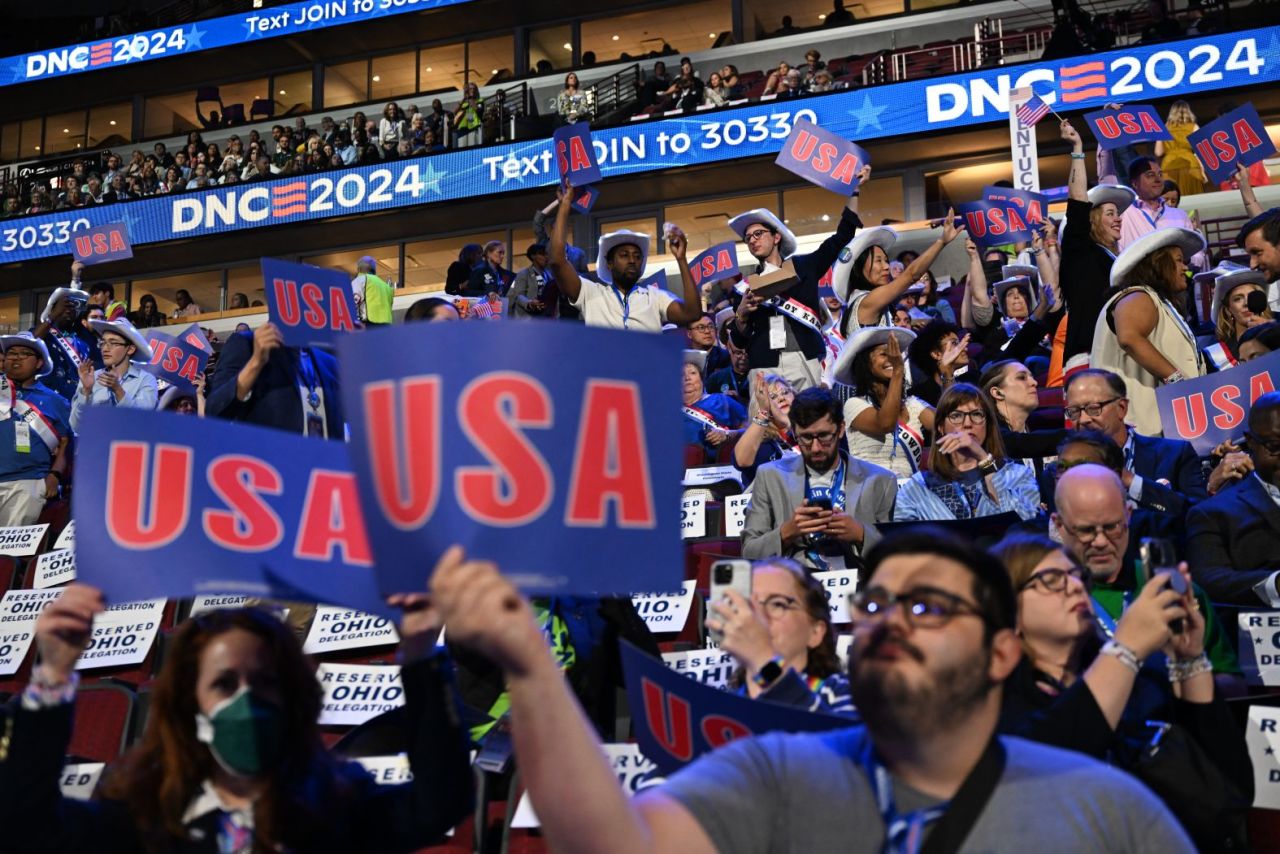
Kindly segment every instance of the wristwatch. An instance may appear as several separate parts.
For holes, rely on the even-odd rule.
[[[986,458],[979,463],[978,467],[984,476],[994,474],[998,469],[997,462],[993,455],[988,454]]]
[[[752,681],[761,689],[767,689],[783,675],[783,667],[784,659],[780,656],[774,656],[759,669],[752,677]]]

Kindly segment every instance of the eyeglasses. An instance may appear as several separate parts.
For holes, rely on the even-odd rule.
[[[800,601],[795,597],[782,594],[773,594],[762,600],[754,600],[754,604],[760,608],[771,619],[778,619],[786,616],[788,612],[798,610],[802,607]]]
[[[700,324],[695,324],[688,327],[689,331],[712,331],[714,327],[709,323],[698,323]]]
[[[761,228],[746,232],[743,235],[745,241],[750,242],[760,239],[764,236],[772,233],[772,230]]]
[[[977,617],[986,622],[987,618],[977,606],[954,594],[929,586],[921,586],[895,594],[881,587],[874,587],[852,594],[848,597],[851,620],[856,623],[871,623],[886,618],[895,604],[902,604],[904,617],[911,628],[940,628],[954,617],[967,614]]]
[[[1127,528],[1127,521],[1121,520],[1114,522],[1097,525],[1074,526],[1064,523],[1060,524],[1060,528],[1083,542],[1093,542],[1099,533],[1103,534],[1108,540],[1116,540]]]
[[[1091,579],[1087,572],[1081,567],[1074,567],[1068,570],[1060,569],[1047,569],[1033,575],[1023,584],[1019,588],[1020,592],[1038,584],[1048,593],[1062,593],[1068,589],[1068,578],[1074,578],[1087,588]]]
[[[987,419],[987,414],[981,410],[955,410],[947,414],[946,419],[949,424],[962,424],[966,419],[971,423],[977,425],[985,424]]]
[[[37,354],[31,351],[10,349],[4,353],[4,358],[11,360],[21,360],[39,358]]]
[[[1272,456],[1280,456],[1280,442],[1262,439],[1262,438],[1250,432],[1246,432],[1244,435],[1251,449],[1260,449]]]
[[[122,348],[130,345],[124,342],[113,341],[106,339],[99,340],[99,349],[117,348],[118,347]]]
[[[1075,421],[1082,412],[1093,418],[1098,418],[1105,407],[1124,398],[1120,397],[1114,397],[1105,401],[1087,404],[1079,406],[1069,406],[1065,407],[1064,412],[1065,417],[1069,420]]]
[[[797,444],[804,446],[809,446],[816,442],[822,446],[832,445],[840,434],[835,431],[822,432],[824,433],[810,434],[796,433],[795,437]]]

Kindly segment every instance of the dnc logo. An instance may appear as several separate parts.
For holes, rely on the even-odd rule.
[[[179,199],[173,204],[171,227],[173,233],[182,233],[200,228],[207,229],[234,225],[238,222],[260,222],[274,218],[286,217],[307,211],[308,184],[304,181],[295,181],[277,185],[256,187],[241,191],[202,195],[197,197]]]

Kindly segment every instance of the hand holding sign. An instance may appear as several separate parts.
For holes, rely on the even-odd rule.
[[[1188,141],[1205,169],[1211,183],[1217,184],[1230,180],[1238,165],[1247,166],[1269,157],[1277,151],[1271,141],[1266,128],[1252,104],[1246,104],[1204,125],[1188,137]]]
[[[1110,107],[1085,114],[1086,119],[1101,149],[1113,150],[1140,142],[1159,140],[1169,140],[1173,138],[1153,106],[1136,104],[1116,108]]]
[[[448,548],[437,562],[429,582],[431,599],[443,623],[447,624],[449,641],[475,650],[501,668],[508,678],[527,675],[540,664],[555,666],[550,657],[545,637],[535,621],[529,604],[492,562],[469,560],[462,546],[455,545]]]
[[[264,257],[261,262],[269,318],[280,330],[284,344],[297,347],[317,345],[332,345],[341,334],[354,330],[356,313],[349,279],[344,272]]]
[[[859,188],[864,167],[869,165],[869,154],[853,141],[846,140],[806,120],[796,121],[775,163],[814,184],[848,197]]]
[[[985,186],[981,194],[984,200],[1003,203],[1005,206],[1017,208],[1022,218],[1027,224],[1044,222],[1049,203],[1048,197],[1041,193],[994,186]]]
[[[579,122],[556,129],[553,136],[553,148],[560,176],[572,187],[576,187],[598,183],[603,177],[596,158],[591,136],[589,122]]]
[[[1034,233],[1018,207],[1008,203],[982,200],[958,205],[955,210],[963,217],[969,234],[974,242],[983,249],[993,246],[1030,241]]]
[[[76,232],[72,241],[72,253],[78,264],[89,265],[131,258],[133,254],[131,248],[126,223],[120,222],[99,226],[86,231]]]
[[[571,206],[573,210],[582,213],[589,213],[598,199],[600,192],[596,187],[590,186],[582,186],[577,188],[572,198]]]
[[[736,245],[732,240],[712,246],[698,254],[689,265],[695,284],[700,287],[705,284],[709,284],[739,275],[739,268],[736,252]]]
[[[54,602],[47,606],[36,621],[35,637],[41,665],[45,670],[46,680],[55,684],[66,683],[75,669],[77,660],[88,644],[92,633],[94,617],[107,609],[100,589],[85,584],[73,583],[66,587]]]

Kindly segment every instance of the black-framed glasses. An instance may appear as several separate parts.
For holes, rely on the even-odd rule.
[[[98,345],[100,349],[115,348],[119,347],[121,348],[129,346],[127,342],[114,341],[106,339],[101,339]]]
[[[1087,590],[1090,586],[1091,576],[1081,567],[1074,567],[1069,569],[1050,568],[1034,574],[1017,589],[1021,591],[1037,585],[1049,593],[1062,593],[1068,589],[1068,578],[1076,578]]]
[[[947,414],[946,419],[948,423],[958,425],[963,423],[966,419],[971,423],[975,425],[981,425],[986,423],[987,415],[985,411],[980,409],[976,410],[953,410]]]
[[[746,232],[743,235],[745,241],[750,242],[760,239],[764,236],[772,233],[772,230],[761,228]]]
[[[700,324],[695,324],[688,327],[689,331],[712,331],[714,328],[711,323],[698,323]]]
[[[895,604],[902,604],[905,621],[914,628],[940,628],[956,616],[967,615],[976,616],[985,623],[988,619],[978,606],[955,594],[929,586],[920,586],[898,593],[893,593],[882,587],[876,586],[849,595],[848,600],[851,620],[856,623],[877,622],[887,617]]]
[[[1246,431],[1244,435],[1246,441],[1251,449],[1260,449],[1272,456],[1280,456],[1280,441],[1273,441],[1263,439],[1256,434]]]
[[[770,619],[776,619],[784,617],[790,612],[802,608],[799,598],[783,594],[773,594],[762,600],[753,600],[755,605],[761,609]]]
[[[820,445],[825,447],[834,443],[839,435],[839,431],[829,431],[815,434],[810,434],[796,433],[795,437],[797,444],[805,446],[810,446],[816,442]]]
[[[16,349],[11,349],[4,352],[4,359],[16,359],[21,360],[39,358],[37,353],[27,350],[20,351]]]
[[[1060,524],[1060,528],[1083,542],[1093,542],[1100,532],[1109,540],[1115,541],[1127,528],[1127,520],[1114,521],[1097,525],[1072,526],[1064,522]]]
[[[1067,419],[1073,421],[1077,420],[1082,412],[1092,418],[1098,418],[1104,409],[1111,404],[1125,398],[1118,396],[1104,401],[1076,406],[1068,406],[1064,408],[1064,414]]]

